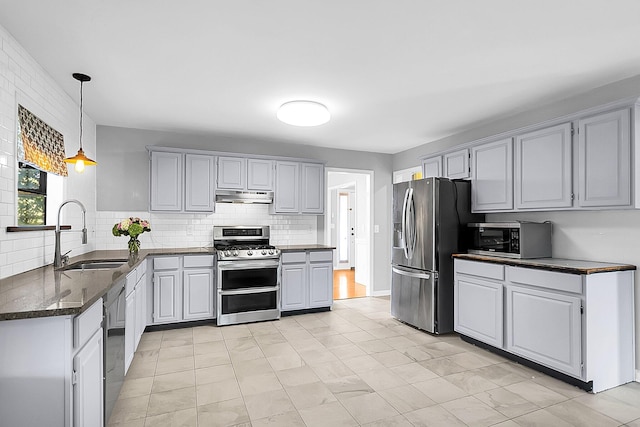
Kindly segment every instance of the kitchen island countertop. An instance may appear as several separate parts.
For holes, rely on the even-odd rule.
[[[94,302],[103,297],[113,284],[121,280],[149,256],[204,254],[215,254],[212,248],[163,248],[142,250],[134,256],[130,256],[127,250],[104,250],[94,251],[71,258],[69,264],[90,260],[112,260],[117,259],[126,261],[120,268],[97,270],[54,270],[53,266],[49,265],[5,278],[0,280],[0,321],[7,320],[69,315],[74,316],[89,308]]]
[[[531,268],[564,273],[584,275],[607,272],[632,270],[636,270],[636,266],[632,265],[568,259],[553,258],[520,259],[474,254],[453,254],[452,258],[501,264],[513,266]]]

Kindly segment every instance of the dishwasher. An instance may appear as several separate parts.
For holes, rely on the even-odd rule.
[[[104,417],[105,425],[107,425],[111,414],[124,382],[125,372],[125,317],[126,313],[125,294],[125,281],[121,281],[115,285],[108,291],[103,300],[104,312],[104,391]]]

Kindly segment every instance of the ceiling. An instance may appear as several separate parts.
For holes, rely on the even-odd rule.
[[[515,113],[536,108],[640,73],[640,2],[636,0],[347,0],[233,0],[0,0],[0,22],[73,99],[79,100],[79,84],[70,76],[74,71],[89,74],[94,79],[84,86],[85,112],[100,125],[217,134],[386,153],[396,153]],[[277,121],[276,110],[284,102],[296,99],[311,99],[325,104],[333,114],[330,123],[317,127],[298,128]]]

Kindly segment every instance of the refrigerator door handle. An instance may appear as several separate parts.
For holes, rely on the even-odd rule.
[[[407,231],[407,208],[410,190],[413,190],[409,187],[405,192],[402,210],[402,233],[401,237],[403,250],[404,254],[407,259],[411,259],[410,258],[408,250]]]
[[[412,259],[415,252],[416,245],[417,239],[416,220],[416,216],[414,200],[414,191],[411,187],[410,191],[408,203],[409,209],[409,214],[411,242],[410,248],[409,252]]]
[[[393,268],[392,266],[392,271],[398,274],[414,278],[423,279],[430,279],[431,275],[428,273],[419,273],[413,272],[403,269],[394,266]]]

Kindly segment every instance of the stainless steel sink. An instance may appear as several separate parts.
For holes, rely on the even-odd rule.
[[[119,268],[128,261],[125,259],[111,259],[109,260],[91,260],[81,261],[67,266],[62,269],[64,270],[89,270],[112,269]]]

